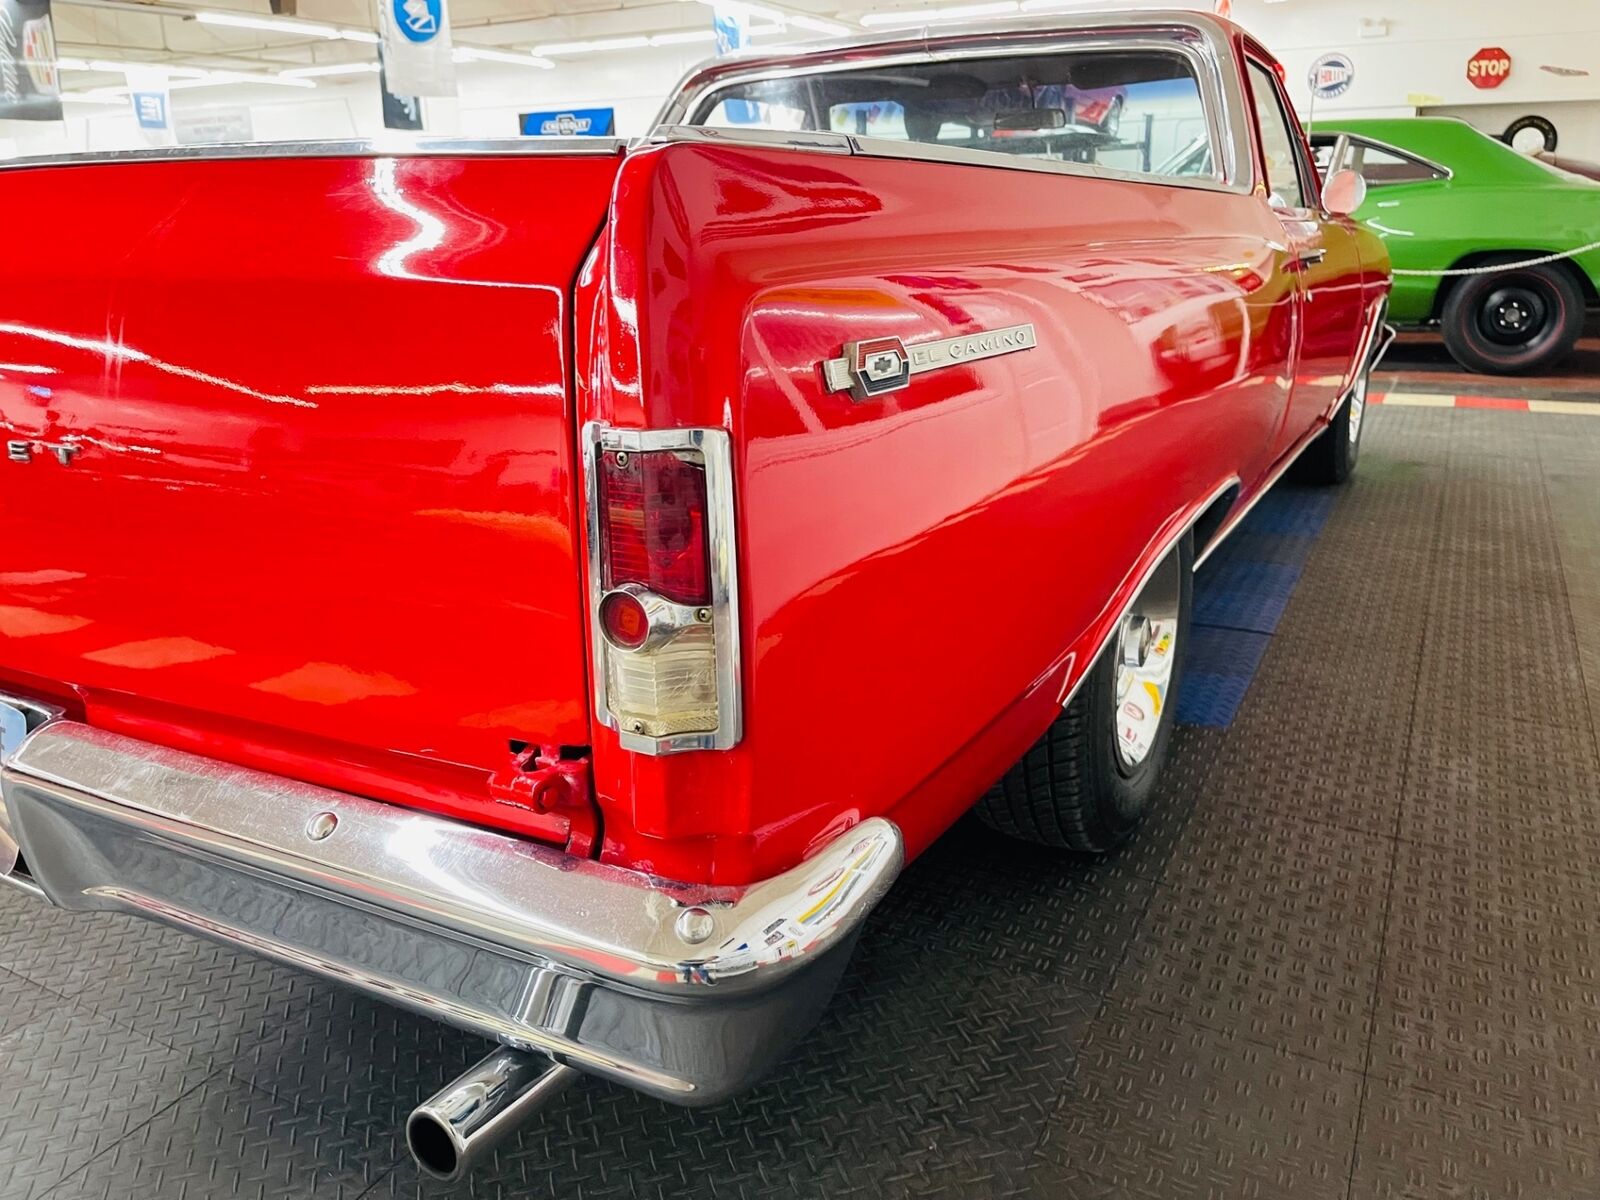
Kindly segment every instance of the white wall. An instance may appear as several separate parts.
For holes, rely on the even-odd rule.
[[[1303,116],[1311,101],[1306,77],[1317,56],[1335,50],[1352,60],[1356,72],[1348,93],[1336,99],[1316,101],[1317,115],[1413,115],[1418,108],[1463,118],[1490,133],[1499,134],[1513,118],[1532,112],[1549,117],[1561,131],[1561,152],[1578,157],[1600,157],[1600,0],[1407,0],[1290,0],[1269,4],[1259,0],[1235,0],[1234,16],[1285,62],[1291,92]],[[1511,76],[1495,90],[1478,90],[1466,80],[1466,63],[1477,50],[1492,46],[1507,50],[1513,62]],[[1387,37],[1361,37],[1359,27],[1361,18],[1388,18]],[[1544,65],[1588,69],[1588,77],[1562,77],[1539,69]]]
[[[1234,16],[1285,61],[1292,93],[1303,112],[1308,106],[1307,72],[1319,54],[1339,50],[1355,64],[1354,82],[1345,96],[1316,105],[1321,115],[1411,115],[1420,105],[1461,115],[1497,135],[1514,116],[1537,112],[1557,122],[1563,154],[1600,160],[1600,0],[1345,0],[1234,0]],[[622,137],[642,134],[667,92],[708,47],[691,45],[569,58],[550,71],[484,64],[462,64],[458,100],[428,102],[428,132],[472,136],[515,135],[517,113],[535,108],[611,106],[617,109],[617,130]],[[323,78],[315,91],[223,87],[174,92],[174,107],[249,104],[258,138],[368,137],[382,131],[375,76],[356,76],[348,80]],[[25,153],[143,145],[139,132],[124,109],[92,109],[72,105],[65,123],[0,122],[0,146]],[[1498,89],[1482,92],[1466,82],[1466,62],[1475,50],[1497,44],[1513,56],[1512,76]],[[1362,17],[1388,19],[1387,37],[1362,38],[1357,31]],[[1564,78],[1538,69],[1544,64],[1589,69],[1588,77]],[[1204,0],[1189,0],[1190,7],[1210,7]]]

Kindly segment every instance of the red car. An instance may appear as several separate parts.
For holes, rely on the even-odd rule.
[[[970,808],[1014,835],[1084,852],[1115,849],[1143,818],[1168,745],[1187,643],[1192,570],[1297,458],[1332,484],[1356,466],[1368,370],[1382,348],[1388,271],[1382,244],[1342,216],[1360,198],[1349,175],[1320,184],[1270,55],[1234,26],[1201,13],[1132,13],[720,61],[689,76],[648,143],[436,143],[399,156],[357,143],[172,150],[0,166],[0,196],[68,231],[14,243],[0,324],[0,546],[0,878],[68,908],[129,911],[291,963],[498,1040],[504,1047],[412,1115],[411,1146],[426,1168],[450,1177],[582,1071],[685,1105],[713,1103],[748,1085],[809,1031],[844,968],[862,921],[902,867]],[[952,146],[945,129],[999,88],[1113,87],[1174,146],[1205,129],[1215,169],[1166,176],[1112,146],[1099,161],[1062,161],[1042,140]],[[833,106],[883,101],[909,114],[899,139],[830,133]],[[783,104],[797,130],[722,127],[717,114],[746,101]]]

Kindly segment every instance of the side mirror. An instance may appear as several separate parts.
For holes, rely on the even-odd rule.
[[[1322,194],[1322,203],[1325,210],[1333,215],[1344,216],[1349,215],[1359,208],[1366,198],[1367,186],[1364,177],[1356,171],[1348,168],[1343,168],[1332,173],[1326,180]]]

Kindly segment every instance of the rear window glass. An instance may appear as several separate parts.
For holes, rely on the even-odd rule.
[[[1179,53],[1155,50],[1104,50],[882,66],[741,82],[715,91],[699,105],[691,124],[791,131],[824,131],[1097,165],[1153,175],[1216,177],[1209,153],[1210,132],[1202,94],[1188,59]]]
[[[1417,160],[1353,138],[1350,145],[1345,165],[1359,172],[1370,186],[1424,181],[1443,178],[1443,172]]]

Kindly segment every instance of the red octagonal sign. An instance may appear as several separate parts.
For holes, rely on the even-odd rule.
[[[1511,56],[1504,50],[1497,47],[1488,47],[1480,50],[1470,58],[1467,67],[1467,79],[1475,86],[1481,89],[1491,89],[1500,86],[1511,73]]]

